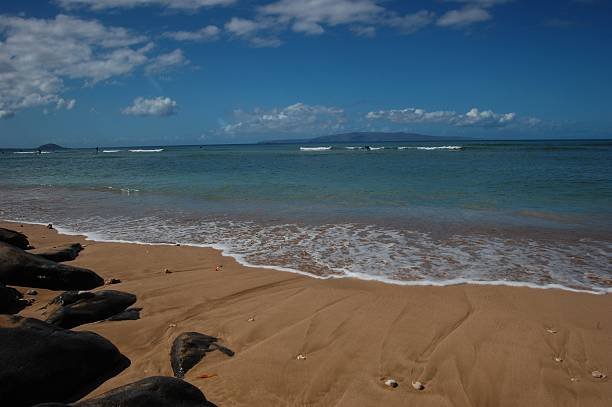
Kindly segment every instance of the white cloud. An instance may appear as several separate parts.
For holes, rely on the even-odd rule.
[[[197,10],[204,7],[225,6],[235,3],[238,0],[56,0],[59,5],[67,9],[82,8],[86,8],[97,11],[104,10],[122,8],[132,8],[139,7],[154,6],[177,10]]]
[[[281,0],[258,8],[263,16],[269,16],[278,19],[279,23],[290,24],[293,31],[314,35],[323,33],[325,25],[334,26],[342,24],[359,23],[369,23],[386,10],[374,0]]]
[[[388,19],[388,24],[398,29],[402,32],[408,34],[413,33],[424,28],[433,22],[435,15],[434,13],[426,10],[422,10],[412,14],[407,14],[403,16],[399,16],[395,15]]]
[[[62,98],[59,98],[56,103],[56,109],[58,110],[62,109],[71,110],[75,107],[76,103],[76,99],[66,100]]]
[[[156,75],[161,74],[178,67],[184,66],[190,63],[189,61],[184,55],[181,49],[175,49],[174,51],[164,54],[159,55],[151,60],[151,61],[145,68],[145,72],[149,75]]]
[[[439,123],[457,126],[501,127],[509,125],[515,122],[516,117],[516,113],[505,113],[501,114],[488,110],[482,111],[476,108],[470,109],[467,113],[463,114],[452,111],[426,111],[425,109],[413,108],[400,109],[373,111],[366,114],[366,119],[371,120],[383,120],[398,124],[417,123]],[[528,118],[535,122],[536,118]]]
[[[125,108],[121,111],[124,115],[143,116],[168,116],[176,114],[178,107],[177,102],[167,97],[159,97],[147,99],[142,97],[136,98],[131,106]]]
[[[22,109],[53,104],[66,108],[72,105],[66,101],[62,102],[62,95],[67,89],[65,81],[74,80],[90,85],[132,73],[137,69],[151,62],[151,66],[168,68],[186,61],[182,55],[173,54],[174,59],[160,56],[151,61],[148,55],[155,46],[151,43],[147,43],[147,38],[124,28],[106,26],[95,20],[86,20],[64,15],[59,15],[51,19],[39,19],[0,15],[0,111],[6,112],[0,115],[5,118]]]
[[[214,25],[209,25],[195,31],[181,31],[167,32],[163,34],[164,37],[173,39],[177,41],[196,41],[200,42],[217,40],[221,32],[220,28]]]
[[[239,110],[233,111],[234,123],[223,125],[221,131],[231,134],[290,133],[315,133],[341,129],[346,121],[343,109],[318,105],[307,105],[300,102],[283,108],[274,108],[269,110],[261,109],[256,109],[250,112]]]
[[[489,20],[492,18],[490,13],[483,8],[477,7],[467,6],[460,9],[448,11],[438,19],[436,25],[444,27],[465,27],[475,23]]]
[[[250,20],[248,19],[233,17],[230,21],[225,24],[225,28],[231,35],[249,41],[254,47],[278,47],[283,43],[273,34],[269,33],[265,34],[261,34],[262,31],[267,30],[275,31],[276,30],[274,21],[267,19]]]

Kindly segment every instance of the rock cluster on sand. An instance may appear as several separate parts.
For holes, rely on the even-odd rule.
[[[217,407],[212,403],[207,401],[203,393],[196,387],[182,380],[170,377],[153,376],[112,390],[96,398],[73,404],[74,407],[117,407],[121,406],[140,407]],[[35,407],[55,407],[66,406],[66,404],[56,403],[47,403],[38,405]]]
[[[3,228],[0,228],[0,241],[14,246],[24,250],[30,248],[29,240],[24,234],[11,230]]]
[[[65,328],[72,328],[84,324],[104,320],[122,312],[128,307],[132,305],[136,302],[136,296],[132,294],[113,290],[107,290],[95,292],[85,292],[69,291],[64,293],[53,299],[47,307],[51,311],[46,321],[52,324]]]
[[[30,250],[30,253],[35,254],[41,257],[57,262],[62,262],[74,260],[79,254],[83,249],[82,245],[79,243],[72,243],[68,244],[56,246],[50,248],[46,248],[36,249]]]
[[[12,285],[41,288],[72,290],[88,290],[103,285],[104,281],[101,277],[91,270],[57,263],[24,251],[14,246],[0,242],[0,282]]]
[[[129,366],[130,362],[112,343],[97,334],[90,332],[77,332],[66,330],[39,320],[17,316],[0,316],[0,400],[8,406],[30,405],[42,402],[57,401],[68,402],[78,400],[100,384]]]
[[[234,355],[234,352],[227,348],[218,344],[218,338],[194,332],[184,332],[174,340],[171,351],[171,365],[175,376],[181,378],[204,357],[207,352],[218,350],[230,357]]]
[[[113,290],[97,291],[67,291],[54,298],[45,308],[49,315],[47,321],[13,315],[0,315],[0,405],[15,407],[36,405],[43,406],[65,406],[82,398],[101,384],[130,366],[130,362],[111,342],[99,335],[91,332],[68,330],[73,327],[94,321],[138,319],[140,308],[126,309],[136,302],[136,295]],[[19,291],[4,284],[62,290],[78,290],[95,288],[103,284],[104,280],[91,270],[59,264],[55,261],[72,260],[82,248],[80,244],[62,246],[34,254],[22,250],[30,247],[26,235],[0,228],[0,313],[17,314],[28,302]],[[179,379],[168,377],[150,377],[108,392],[99,397],[72,404],[81,407],[156,407],[184,406],[189,407],[214,407],[196,387]],[[218,339],[201,335],[208,340],[204,352],[216,347],[227,354],[234,352],[213,343]],[[36,295],[37,291],[30,289],[27,294]]]

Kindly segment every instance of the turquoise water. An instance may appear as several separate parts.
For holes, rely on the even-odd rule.
[[[91,150],[73,150],[44,154],[6,152],[0,155],[2,218],[39,222],[52,222],[73,231],[90,233],[100,238],[153,242],[176,242],[215,245],[249,263],[285,268],[322,276],[351,276],[409,283],[446,283],[466,281],[530,283],[543,286],[553,284],[582,289],[605,289],[612,286],[612,141],[472,142],[377,144],[370,150],[346,144],[313,146],[271,145],[105,148],[98,154]]]

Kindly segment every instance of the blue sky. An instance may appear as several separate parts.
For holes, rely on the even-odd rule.
[[[51,141],[73,147],[178,144],[239,143],[279,138],[296,138],[351,131],[407,131],[446,136],[470,136],[494,139],[513,138],[599,138],[612,136],[612,2],[605,0],[528,1],[524,0],[448,0],[412,1],[372,0],[58,0],[46,2],[38,0],[0,3],[0,147],[28,147]]]

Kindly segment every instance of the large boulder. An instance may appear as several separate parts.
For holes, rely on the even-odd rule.
[[[154,376],[115,389],[103,394],[98,397],[73,404],[74,407],[185,407],[216,407],[214,403],[209,402],[198,388],[183,380],[170,377]],[[56,403],[40,404],[34,407],[61,407],[67,405]]]
[[[24,250],[30,248],[30,245],[28,239],[24,234],[8,229],[0,228],[0,242],[4,242],[11,245],[15,246]]]
[[[0,315],[0,399],[3,405],[15,407],[31,405],[44,402],[73,402],[83,397],[104,382],[129,366],[130,362],[112,343],[99,335],[91,332],[77,332],[63,329],[36,319],[13,316]]]
[[[17,313],[23,309],[27,305],[27,301],[22,299],[23,296],[20,292],[13,288],[4,286],[1,282],[0,285],[0,314],[13,314]]]
[[[72,291],[66,292],[55,298],[51,301],[47,307],[47,313],[50,314],[46,321],[52,324],[65,328],[72,328],[84,324],[104,320],[120,313],[136,302],[137,298],[133,294],[112,290],[106,290],[95,292],[80,292]]]
[[[31,250],[30,253],[35,254],[46,259],[56,262],[61,262],[74,260],[79,254],[83,249],[82,245],[79,243],[71,243],[69,244],[55,246],[51,248],[43,248]]]
[[[0,282],[11,285],[61,290],[88,290],[103,285],[104,280],[93,271],[83,268],[60,264],[27,252],[5,243],[0,243]]]
[[[207,352],[218,350],[230,357],[234,355],[234,352],[227,348],[218,344],[218,338],[195,332],[184,332],[177,337],[174,341],[171,350],[171,365],[175,376],[181,378],[206,355]]]

